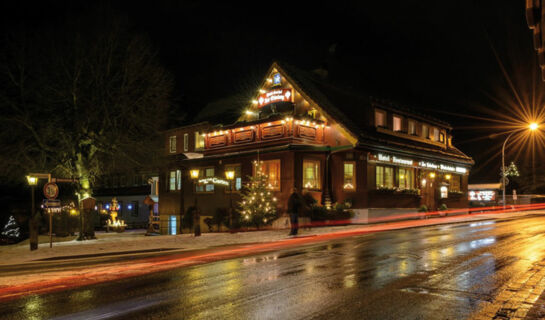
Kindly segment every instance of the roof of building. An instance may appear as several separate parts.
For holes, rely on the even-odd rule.
[[[405,106],[400,106],[388,100],[375,98],[365,93],[355,92],[351,89],[339,87],[331,83],[319,76],[290,65],[276,62],[274,66],[284,71],[289,77],[294,82],[322,108],[332,117],[343,124],[353,133],[359,137],[360,145],[388,145],[392,147],[410,150],[417,149],[422,152],[428,152],[432,154],[441,154],[463,160],[468,163],[473,164],[472,158],[466,155],[454,146],[450,146],[446,148],[428,143],[415,141],[389,134],[378,132],[375,127],[369,125],[369,117],[365,114],[374,106],[394,110],[401,113],[409,115],[413,118],[443,127],[450,130],[451,126],[445,122]]]
[[[357,137],[361,146],[383,146],[410,151],[415,149],[422,153],[428,153],[433,156],[438,154],[448,157],[452,157],[470,164],[474,164],[472,159],[454,146],[444,147],[424,142],[420,142],[402,137],[377,131],[375,127],[370,125],[369,112],[374,106],[384,109],[391,110],[418,120],[439,126],[448,130],[453,129],[448,123],[427,114],[416,109],[395,103],[391,100],[374,97],[367,93],[334,82],[322,74],[306,71],[284,62],[274,62],[271,68],[278,68],[295,85],[307,95],[330,116],[342,125]],[[211,102],[192,120],[196,122],[208,122],[212,125],[229,125],[235,123],[248,105],[248,98],[239,94]]]

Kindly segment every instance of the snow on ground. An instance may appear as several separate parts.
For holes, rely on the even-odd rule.
[[[262,243],[288,239],[288,230],[274,230],[232,233],[204,233],[199,237],[195,237],[191,234],[151,236],[145,236],[145,230],[128,230],[123,233],[116,233],[96,232],[97,239],[84,241],[73,240],[53,243],[53,248],[49,248],[48,238],[43,242],[44,237],[40,237],[39,250],[30,251],[28,242],[5,246],[0,246],[0,266],[33,262],[37,260],[55,257],[62,257],[92,254],[115,253],[144,250],[163,249],[195,250],[218,246],[224,246],[248,243]],[[422,220],[414,220],[414,226],[461,222],[533,214],[545,214],[545,210],[532,211],[492,214],[455,216]],[[369,228],[374,225],[350,225],[346,226],[323,227],[299,230],[299,236],[316,235],[354,229]]]

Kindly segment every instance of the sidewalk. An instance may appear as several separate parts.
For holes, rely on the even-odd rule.
[[[138,252],[146,252],[164,250],[175,252],[204,249],[214,247],[247,244],[266,243],[291,239],[287,236],[288,230],[272,230],[234,233],[204,233],[199,237],[195,237],[191,234],[154,236],[145,236],[145,230],[135,230],[122,233],[114,233],[96,232],[97,239],[80,242],[75,240],[53,243],[53,248],[49,248],[49,243],[40,243],[38,251],[30,251],[28,243],[5,246],[0,246],[0,266],[12,265],[26,263],[42,263],[42,259],[65,258],[89,255],[108,255],[123,254],[138,255]],[[299,236],[308,236],[341,233],[348,235],[401,229],[442,224],[458,223],[492,219],[499,219],[536,214],[545,215],[545,209],[519,212],[474,214],[442,217],[420,220],[409,220],[367,225],[357,225],[321,227],[299,230]]]

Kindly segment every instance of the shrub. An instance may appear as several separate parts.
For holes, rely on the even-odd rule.
[[[328,219],[329,215],[328,211],[325,206],[313,205],[310,208],[310,216],[311,220],[316,221],[324,221]]]
[[[442,211],[448,210],[448,209],[447,205],[443,203],[443,204],[440,205],[439,210]]]
[[[221,225],[223,224],[227,227],[229,227],[229,210],[231,209],[225,208],[217,208],[212,219],[212,223],[216,225],[217,225],[217,229],[218,233],[221,229]]]
[[[194,213],[196,209],[196,207],[195,206],[191,206],[189,207],[188,207],[182,219],[182,226],[185,228],[189,228],[189,229],[193,228],[194,222]]]
[[[419,209],[418,212],[428,212],[428,207],[426,205],[422,205]]]
[[[204,219],[204,221],[208,228],[208,231],[211,232],[213,231],[213,219],[214,218],[208,217]],[[219,225],[218,227],[218,232],[219,230]]]

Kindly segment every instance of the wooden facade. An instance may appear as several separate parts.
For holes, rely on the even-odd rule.
[[[202,122],[167,131],[165,137],[165,150],[171,162],[162,175],[159,209],[164,233],[172,233],[174,223],[178,228],[181,215],[191,205],[197,203],[204,216],[210,216],[219,208],[228,208],[233,202],[235,209],[240,198],[238,189],[253,173],[253,162],[258,160],[270,165],[272,169],[279,214],[286,212],[287,199],[293,187],[312,196],[321,204],[350,202],[355,211],[377,208],[416,209],[423,205],[434,211],[443,204],[450,208],[467,207],[467,178],[473,160],[453,146],[450,126],[446,123],[385,101],[363,97],[334,88],[293,67],[273,63],[252,103],[241,117],[232,124]],[[198,186],[189,178],[189,170],[198,169],[202,177],[224,179],[224,169],[237,167],[237,180],[229,186],[219,184]]]

